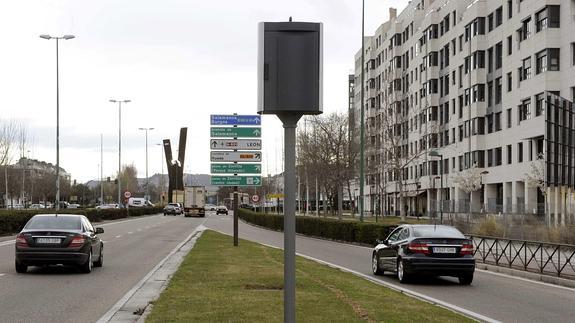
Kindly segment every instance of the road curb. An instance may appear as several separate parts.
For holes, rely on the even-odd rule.
[[[575,281],[573,280],[542,274],[526,271],[519,270],[511,268],[499,266],[482,263],[476,261],[476,269],[482,270],[489,273],[496,273],[510,276],[523,279],[537,283],[543,283],[555,285],[563,287],[575,288]]]
[[[194,246],[196,241],[207,228],[204,225],[205,219],[188,237],[177,246],[161,261],[141,280],[129,291],[105,314],[97,321],[98,323],[117,322],[144,322],[151,311],[151,303],[159,297],[161,293],[167,286],[172,276],[176,272],[184,258]]]

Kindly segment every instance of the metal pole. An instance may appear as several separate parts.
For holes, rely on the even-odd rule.
[[[238,186],[234,186],[233,210],[233,227],[234,225],[233,232],[234,233],[233,240],[234,246],[238,246],[238,195]]]
[[[145,162],[146,168],[146,196],[145,200],[148,201],[149,199],[149,186],[148,167],[148,130],[146,130],[145,135],[146,141],[146,145],[145,149],[146,153],[146,158]]]
[[[103,203],[103,134],[100,135],[101,143],[101,153],[100,172],[100,205],[104,204]]]
[[[60,207],[60,177],[59,170],[60,172],[59,159],[59,53],[58,55],[59,49],[59,39],[55,37],[56,41],[56,96],[57,104],[56,121],[57,125],[56,130],[56,214]]]
[[[444,173],[443,166],[443,155],[440,155],[441,170],[440,181],[440,190],[441,188],[440,195],[440,224],[442,224],[443,218],[443,171]]]
[[[118,173],[117,177],[118,187],[117,193],[118,201],[118,206],[120,207],[122,206],[121,197],[121,145],[121,101],[118,101],[119,106],[119,134],[118,138],[119,142],[119,148],[118,169]]]
[[[364,162],[365,164],[364,155],[365,146],[364,139],[365,126],[364,123],[364,85],[365,63],[364,34],[364,16],[365,0],[362,0],[362,44],[361,48],[362,52],[361,57],[361,93],[360,97],[361,105],[360,112],[360,149],[360,196],[359,203],[360,221],[363,221],[364,205],[363,196],[364,198]]]
[[[295,322],[295,283],[296,279],[295,274],[295,254],[296,250],[295,241],[295,192],[296,188],[295,175],[295,153],[296,131],[297,123],[302,115],[277,115],[283,123],[284,131],[284,154],[285,158],[284,169],[284,263],[284,322]]]

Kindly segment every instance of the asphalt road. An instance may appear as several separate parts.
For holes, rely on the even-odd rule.
[[[394,273],[386,274],[382,277],[372,276],[382,280],[463,308],[499,321],[508,322],[575,322],[575,289],[545,284],[482,271],[476,271],[472,286],[460,286],[455,278],[441,278],[405,285],[398,282]],[[363,247],[298,236],[296,242],[296,247],[298,253],[341,266],[366,275],[371,275],[371,248]],[[239,231],[239,238],[283,248],[283,233],[258,228],[240,222]],[[233,232],[233,222],[231,216],[211,216],[205,224],[209,228],[229,234]]]
[[[103,225],[105,233],[101,235],[105,243],[104,264],[103,268],[96,268],[89,274],[81,274],[75,268],[59,266],[45,267],[31,267],[27,274],[16,274],[14,267],[14,243],[0,242],[0,322],[95,322],[103,315],[156,265],[206,219],[199,218],[185,218],[181,216],[163,216],[159,215],[117,222],[111,222]]]

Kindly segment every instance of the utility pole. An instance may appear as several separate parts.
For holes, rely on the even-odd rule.
[[[365,129],[364,120],[365,116],[364,105],[364,91],[365,67],[364,30],[365,18],[364,20],[365,12],[365,0],[362,0],[362,36],[361,40],[362,42],[361,51],[362,49],[361,58],[361,92],[360,99],[361,103],[360,114],[360,180],[359,178],[360,184],[360,194],[359,203],[360,221],[363,222],[364,210],[364,168],[365,160],[364,156],[365,150]]]

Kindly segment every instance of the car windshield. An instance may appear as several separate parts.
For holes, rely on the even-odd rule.
[[[466,238],[460,231],[453,227],[445,226],[423,225],[425,226],[417,226],[413,227],[413,232],[415,237],[424,237],[431,238],[435,237],[454,238]]]
[[[34,217],[26,224],[25,229],[35,229],[33,230],[42,229],[47,229],[54,230],[52,229],[67,230],[81,230],[81,221],[80,217],[62,216],[39,216]]]

